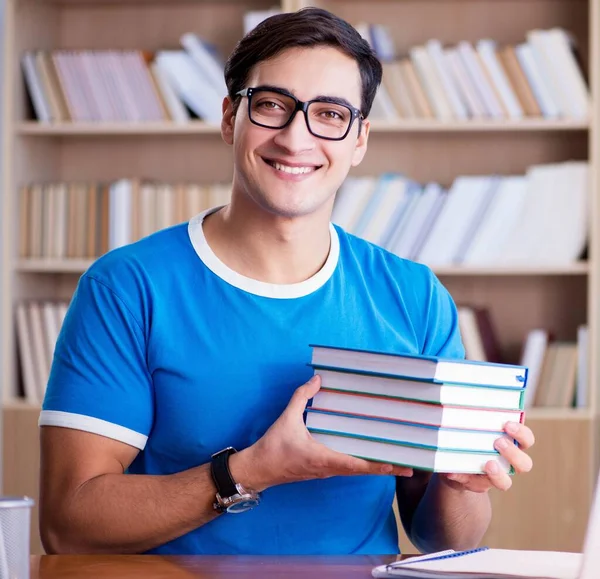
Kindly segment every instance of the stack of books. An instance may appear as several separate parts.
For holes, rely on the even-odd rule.
[[[495,460],[506,473],[513,474],[512,466],[493,448],[495,440],[503,436],[516,445],[517,443],[503,431],[506,422],[524,422],[524,398],[528,369],[523,366],[387,353],[312,345],[312,367],[321,377],[322,386],[307,410],[306,426],[313,437],[333,450],[365,459],[439,472],[483,474],[487,461]]]

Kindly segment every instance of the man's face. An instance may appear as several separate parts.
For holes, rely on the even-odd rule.
[[[299,111],[290,125],[282,129],[263,128],[252,123],[248,116],[248,98],[242,98],[236,116],[232,117],[230,104],[226,106],[222,125],[223,137],[234,148],[234,188],[265,210],[281,217],[294,218],[323,211],[330,212],[335,193],[347,175],[350,167],[359,164],[366,151],[368,123],[364,121],[360,136],[358,136],[358,119],[354,120],[349,133],[343,141],[331,141],[318,138],[309,132],[303,112]],[[286,90],[302,101],[308,101],[322,96],[343,99],[359,110],[361,103],[361,83],[358,65],[353,59],[332,47],[292,48],[271,59],[257,64],[249,76],[247,87],[271,86]],[[278,108],[276,104],[265,103],[261,106]]]

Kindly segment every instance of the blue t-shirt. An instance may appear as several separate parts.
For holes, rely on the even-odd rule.
[[[213,254],[202,233],[203,213],[187,223],[164,230],[131,245],[112,251],[95,262],[79,281],[57,343],[53,365],[39,423],[80,429],[119,440],[141,449],[128,471],[140,474],[172,474],[209,462],[212,454],[230,445],[240,450],[256,442],[285,409],[295,389],[310,378],[311,343],[403,353],[464,357],[455,307],[447,291],[427,267],[402,259],[330,225],[331,247],[327,261],[318,273],[300,284],[278,285],[252,280],[231,270]],[[329,478],[281,485],[264,490],[260,506],[243,514],[224,514],[205,525],[151,551],[163,554],[377,554],[398,552],[397,530],[392,508],[395,489],[395,477],[372,475]]]

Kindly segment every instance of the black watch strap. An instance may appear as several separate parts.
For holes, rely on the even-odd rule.
[[[228,447],[214,454],[211,461],[211,474],[219,495],[223,498],[230,497],[238,493],[235,483],[231,475],[228,464],[230,455],[238,452],[232,447]]]

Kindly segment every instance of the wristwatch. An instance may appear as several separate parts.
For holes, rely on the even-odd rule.
[[[256,507],[260,502],[260,497],[259,493],[247,490],[240,484],[235,482],[231,475],[228,464],[230,455],[238,452],[232,447],[228,447],[212,455],[211,460],[211,474],[217,490],[216,499],[212,507],[218,512],[241,513]]]

